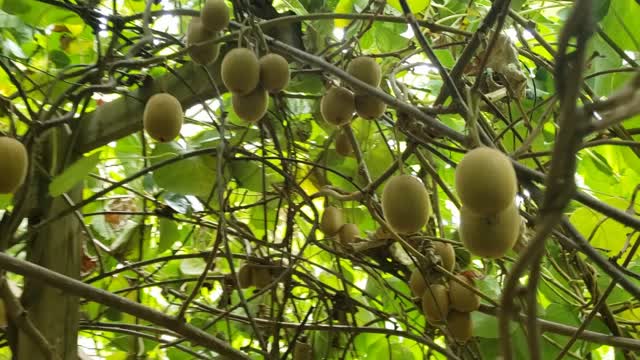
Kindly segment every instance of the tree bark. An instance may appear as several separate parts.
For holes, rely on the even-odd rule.
[[[25,277],[24,289],[21,300],[25,310],[36,327],[55,349],[55,354],[61,359],[77,359],[77,340],[79,316],[79,299],[33,278]],[[80,279],[81,257],[81,225],[73,213],[63,217],[36,231],[31,230],[27,246],[27,257],[29,261],[75,279]],[[48,191],[49,182],[46,176],[39,173],[35,178],[38,191],[36,207],[29,217],[29,224],[36,224],[42,219],[53,216],[69,206],[63,195],[52,199]],[[50,171],[54,167],[59,169],[65,167],[64,160],[67,150],[70,146],[68,136],[57,129],[43,136],[41,165]],[[21,360],[43,359],[42,351],[26,333],[18,332],[17,349],[14,359]],[[82,200],[82,185],[78,185],[66,194],[74,203]]]

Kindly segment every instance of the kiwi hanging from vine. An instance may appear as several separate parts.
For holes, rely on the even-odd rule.
[[[389,179],[384,188],[382,196],[382,206],[385,219],[391,228],[395,231],[399,233],[405,234],[417,232],[426,224],[431,212],[431,206],[427,190],[422,182],[416,177],[409,175],[398,175]]]
[[[518,238],[520,229],[521,219],[518,208],[514,202],[509,206],[495,215],[486,216],[477,214],[463,206],[460,211],[460,221],[459,232],[460,238],[464,246],[471,254],[482,257],[492,259],[504,256],[513,246]]]
[[[447,288],[443,285],[439,284],[435,284],[428,287],[424,292],[422,296],[422,307],[425,317],[429,323],[434,324],[442,323],[446,318],[449,311],[449,297]]]
[[[271,53],[264,56],[259,59],[260,67],[260,83],[268,92],[276,94],[286,88],[287,84],[289,83],[290,77],[289,65],[286,59],[280,55],[273,53]]]
[[[366,83],[371,86],[376,87],[380,86],[381,78],[381,70],[379,65],[374,58],[366,56],[361,56],[351,60],[347,67],[347,72],[354,77]],[[360,93],[358,90],[356,93]]]
[[[143,114],[143,125],[146,132],[155,140],[161,142],[169,142],[176,138],[179,134],[182,127],[184,114],[180,102],[173,96],[167,93],[160,93],[152,96],[147,101]]]
[[[229,25],[230,19],[229,13],[229,9],[224,0],[206,0],[205,4],[201,10],[201,16],[204,26],[210,31],[222,31]]]
[[[328,206],[330,207],[325,208],[324,212],[321,218],[320,229],[325,235],[329,236],[333,236],[337,234],[345,223],[344,222],[344,217],[341,209],[333,206]]]
[[[0,175],[0,193],[5,194],[14,193],[25,181],[28,171],[29,158],[26,147],[19,141],[13,138],[4,136],[0,136]]]
[[[456,169],[455,178],[456,190],[463,205],[478,215],[493,215],[506,208],[514,201],[517,190],[517,177],[510,159],[500,151],[487,147],[479,147],[468,152],[459,163]]]
[[[255,54],[250,50],[246,48],[235,48],[228,52],[223,59],[221,65],[221,77],[223,82],[227,89],[233,93],[241,95],[246,95],[255,90],[259,83],[260,77],[260,66],[259,61]]]
[[[347,124],[351,121],[355,110],[355,102],[353,93],[345,88],[341,87],[331,87],[326,93],[321,100],[321,114],[324,120],[333,125],[340,126]]]

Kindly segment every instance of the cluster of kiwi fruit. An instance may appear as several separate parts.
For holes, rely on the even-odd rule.
[[[27,176],[29,159],[26,147],[19,141],[11,137],[5,136],[0,136],[0,175],[0,194],[7,194],[14,193],[24,182]]]
[[[229,13],[229,9],[224,0],[207,0],[201,10],[200,17],[193,17],[188,25],[187,36],[187,42],[189,54],[195,63],[205,65],[212,63],[216,60],[220,52],[220,43],[213,43],[212,41],[218,38],[223,30],[228,26],[230,20]]]
[[[239,282],[238,284],[241,289],[245,289],[254,286],[259,289],[268,286],[273,280],[273,276],[269,268],[264,266],[259,265],[254,263],[245,263],[239,268],[238,273]]]
[[[428,323],[435,326],[443,325],[454,341],[465,344],[473,335],[471,313],[479,308],[480,298],[471,288],[475,289],[475,284],[470,278],[462,274],[457,274],[447,282],[442,276],[426,277],[420,270],[415,269],[410,276],[409,285],[414,296],[420,298],[421,308]],[[440,257],[442,267],[451,273],[455,267],[455,251],[449,243],[433,242],[434,253]],[[465,284],[470,288],[464,287],[461,283]]]
[[[341,127],[349,123],[352,120],[354,111],[362,118],[372,120],[382,115],[386,109],[386,104],[378,98],[366,94],[357,90],[352,91],[344,87],[336,86],[329,89],[321,100],[321,114],[325,121],[335,126]],[[374,87],[379,87],[381,80],[381,69],[378,63],[373,58],[366,56],[360,56],[351,60],[347,67],[346,71],[354,77]],[[348,156],[353,153],[353,149],[349,140],[344,132],[340,131],[336,138],[336,152],[343,156]]]
[[[421,180],[414,176],[404,174],[391,177],[387,182],[384,187],[381,200],[384,217],[389,226],[396,232],[400,234],[408,234],[418,232],[427,222],[431,214],[432,210],[431,204],[427,190]]]
[[[223,59],[221,66],[221,75],[223,83],[232,94],[232,105],[237,115],[242,119],[250,123],[254,123],[261,119],[266,113],[268,105],[269,93],[275,94],[283,90],[288,85],[290,78],[289,64],[285,58],[280,55],[273,53],[266,54],[259,59],[253,51],[247,48],[235,48],[227,53]]]
[[[336,236],[340,244],[347,245],[353,243],[356,239],[360,237],[360,231],[358,225],[351,223],[345,223],[344,216],[341,209],[333,206],[328,206],[324,211],[319,225],[321,231],[327,236]]]
[[[462,242],[471,254],[490,259],[502,257],[513,247],[517,240],[520,232],[521,218],[515,200],[517,189],[517,176],[509,158],[500,151],[487,147],[479,147],[470,151],[465,155],[456,168],[455,179],[456,189],[461,202],[459,234]]]

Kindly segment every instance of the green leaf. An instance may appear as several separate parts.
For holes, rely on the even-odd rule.
[[[91,170],[95,168],[100,159],[100,152],[97,152],[87,157],[84,157],[78,160],[66,169],[59,175],[53,178],[49,186],[49,192],[51,196],[56,197],[61,195],[71,189],[85,178]]]
[[[280,0],[285,4],[293,11],[298,15],[304,15],[308,14],[308,12],[303,5],[299,0]]]
[[[189,259],[185,259],[180,262],[180,271],[185,275],[189,275],[193,276],[202,274],[206,267],[206,263],[204,259],[200,258],[193,258]]]
[[[616,0],[611,2],[607,14],[602,21],[601,24],[606,34],[620,47],[624,50],[639,51],[638,46],[639,37],[637,31],[640,27],[640,16],[638,16],[639,6],[635,0]]]
[[[627,234],[630,230],[623,225],[587,207],[579,207],[570,217],[571,223],[574,224],[578,231],[588,239],[591,237],[591,245],[599,249],[603,249],[608,252],[608,256],[614,256],[625,246]],[[605,200],[604,202],[619,209],[625,209],[628,204],[623,200],[614,198]]]
[[[159,227],[160,237],[158,247],[158,253],[161,253],[166,250],[171,248],[172,244],[177,241],[179,237],[179,233],[178,228],[175,222],[169,219],[161,218],[159,221]]]
[[[4,209],[10,205],[11,204],[12,194],[0,194],[0,209]]]
[[[175,162],[154,171],[153,178],[157,185],[171,192],[183,195],[197,195],[207,197],[211,192],[216,181],[216,161],[214,157],[210,155],[201,155],[203,156],[192,157]],[[182,154],[189,152],[189,149],[184,149],[174,142],[157,144],[151,155],[151,164],[156,164]]]
[[[367,351],[368,354],[376,354],[374,359],[381,360],[410,360],[414,359],[413,353],[403,344],[390,342],[389,338],[381,338],[372,345]]]
[[[271,184],[283,180],[282,176],[267,166],[260,166],[254,161],[233,161],[230,166],[232,175],[241,187],[257,192],[263,192],[263,169],[265,172],[265,177],[266,183],[264,188],[268,191],[271,190]]]
[[[430,0],[407,0],[407,4],[410,8],[411,12],[415,14],[423,11],[430,6]],[[402,6],[400,4],[399,0],[387,0],[387,4],[399,11],[403,12]]]
[[[352,13],[353,9],[353,0],[339,0],[339,1],[335,8],[335,13],[342,14],[348,14]],[[350,24],[351,20],[345,19],[336,19],[334,22],[336,28],[345,28]]]
[[[69,57],[64,51],[56,49],[55,49],[49,52],[49,59],[54,63],[57,68],[63,68],[67,66],[71,63],[71,59]]]
[[[610,6],[611,0],[593,0],[593,11],[595,19],[598,22],[602,20],[607,14]]]
[[[10,0],[4,0],[2,7],[2,10],[8,13],[13,15],[24,14],[28,12],[31,8],[31,6],[27,3],[22,1]]]

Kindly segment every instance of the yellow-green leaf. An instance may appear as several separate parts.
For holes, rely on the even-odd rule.
[[[352,13],[353,7],[353,0],[340,0],[336,6],[334,13],[343,13],[348,14]],[[337,19],[334,21],[335,27],[340,28],[344,28],[349,25],[351,21],[346,19]]]

